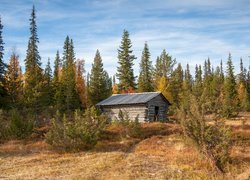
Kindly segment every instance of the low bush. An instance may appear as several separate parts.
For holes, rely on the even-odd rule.
[[[107,123],[107,117],[99,114],[98,110],[93,107],[88,109],[83,113],[79,111],[75,111],[73,118],[69,118],[64,115],[63,120],[58,116],[52,120],[50,131],[46,134],[45,139],[46,137],[46,142],[56,148],[62,149],[67,151],[76,150],[84,150],[92,148],[97,142],[100,136],[100,134],[104,129]]]
[[[8,112],[3,112],[1,109],[0,114],[0,126],[1,124],[0,133],[0,140],[17,139],[22,139],[28,137],[32,132],[34,121],[33,122],[33,117],[29,115],[25,115],[25,116],[19,111],[16,109],[12,109]]]
[[[3,110],[0,109],[0,128],[1,126],[0,131],[0,142],[7,138],[7,132],[8,126],[9,124],[5,114]]]
[[[120,125],[121,129],[120,134],[121,138],[137,137],[141,135],[141,124],[139,122],[138,117],[137,117],[133,120],[130,119],[128,113],[128,112],[120,110],[118,115],[119,116],[114,119],[113,118],[112,124],[119,127]]]
[[[10,114],[10,124],[8,129],[10,137],[18,139],[22,139],[27,137],[32,133],[33,125],[34,123],[33,118],[31,115],[27,115],[26,117],[22,115],[21,114],[18,110],[14,109],[12,109],[9,114]]]

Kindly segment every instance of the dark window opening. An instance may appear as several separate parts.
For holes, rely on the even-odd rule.
[[[155,112],[154,117],[154,121],[158,121],[159,107],[157,106],[155,106]]]

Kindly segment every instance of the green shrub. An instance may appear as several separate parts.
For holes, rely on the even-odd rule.
[[[0,141],[5,140],[7,137],[8,123],[8,121],[4,112],[1,108],[0,111],[0,128],[1,126],[0,131]]]
[[[136,137],[140,136],[141,132],[141,124],[139,122],[138,116],[133,120],[130,119],[127,111],[124,111],[120,110],[118,116],[113,120],[113,124],[118,125],[116,126],[121,126],[123,130],[120,133],[121,138]]]
[[[208,125],[205,120],[204,116],[202,112],[202,108],[198,107],[196,99],[193,97],[190,102],[191,106],[190,110],[186,111],[180,111],[181,123],[185,134],[194,141],[197,146],[199,151],[208,158],[213,166],[220,172],[224,172],[224,168],[229,160],[229,153],[232,146],[231,139],[231,129],[225,125],[223,121],[216,120],[214,125]]]
[[[15,109],[12,109],[9,114],[10,118],[10,123],[8,129],[8,130],[10,137],[13,137],[18,139],[22,139],[30,135],[32,132],[34,122],[32,119],[34,118],[29,115],[26,117],[22,116],[19,111]]]
[[[75,111],[73,118],[71,118],[64,116],[62,121],[58,117],[52,120],[51,129],[46,135],[46,142],[54,147],[65,150],[83,150],[92,148],[97,142],[100,136],[100,134],[104,129],[107,123],[107,117],[101,114],[93,107],[87,110],[81,115],[80,111]]]

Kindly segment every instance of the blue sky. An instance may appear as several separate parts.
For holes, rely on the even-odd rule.
[[[183,64],[189,63],[193,70],[195,65],[203,63],[205,59],[209,57],[214,65],[218,65],[221,59],[226,62],[229,52],[231,52],[236,71],[237,72],[239,68],[239,60],[241,56],[246,67],[249,65],[250,57],[250,0],[174,0],[75,0],[42,0],[38,1],[26,0],[0,0],[0,14],[4,28],[3,36],[5,44],[5,58],[7,63],[12,50],[14,46],[19,54],[22,67],[24,66],[24,62],[29,34],[29,20],[33,3],[35,5],[37,18],[38,34],[40,41],[38,46],[43,65],[44,66],[49,57],[53,63],[57,49],[62,53],[62,49],[65,38],[68,34],[73,39],[75,47],[76,57],[80,59],[84,59],[86,64],[86,70],[89,71],[95,54],[96,49],[99,49],[104,63],[105,68],[111,75],[115,73],[117,65],[117,50],[120,44],[122,33],[124,29],[130,31],[130,36],[133,46],[134,53],[137,58],[134,66],[135,74],[138,74],[139,64],[141,54],[145,41],[147,41],[151,52],[151,59],[155,65],[155,59],[161,52],[165,48],[169,54]]]

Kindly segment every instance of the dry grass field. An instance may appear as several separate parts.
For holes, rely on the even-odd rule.
[[[210,165],[198,152],[191,142],[183,138],[179,125],[155,123],[143,125],[143,138],[137,139],[132,138],[124,139],[115,138],[111,139],[110,136],[115,136],[117,130],[111,127],[106,138],[99,142],[94,149],[84,152],[75,152],[67,153],[53,150],[43,139],[32,139],[24,141],[10,141],[0,144],[0,179],[124,179],[205,179],[248,179],[250,174],[250,114],[240,114],[239,118],[227,122],[233,129],[233,137],[234,145],[231,154],[232,162],[227,167],[227,173],[224,175],[216,174]]]

